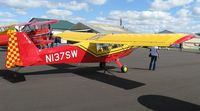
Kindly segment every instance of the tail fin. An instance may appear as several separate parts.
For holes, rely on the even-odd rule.
[[[17,41],[16,32],[15,30],[8,30],[7,34],[9,35],[8,44],[8,49],[6,59],[6,68],[12,68],[18,66],[16,65],[21,65],[22,63],[21,58],[20,60],[19,46]]]
[[[6,61],[6,68],[12,68],[18,66],[28,66],[32,65],[36,63],[40,60],[39,54],[38,54],[39,52],[37,48],[27,35],[26,33],[22,32],[17,32],[13,30],[9,30],[8,32],[9,38],[8,45],[8,49]]]

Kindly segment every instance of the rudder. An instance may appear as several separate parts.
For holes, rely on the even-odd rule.
[[[39,61],[40,61],[39,52],[37,48],[27,35],[25,32],[17,32],[14,30],[9,30],[7,34],[8,34],[9,38],[8,43],[8,49],[6,59],[6,68],[12,68],[18,66],[28,66],[33,65]]]
[[[6,59],[6,68],[12,68],[17,66],[18,65],[22,65],[22,62],[20,58],[19,46],[17,40],[16,34],[16,30],[8,30],[7,34],[8,34],[9,37],[8,42],[8,49]]]

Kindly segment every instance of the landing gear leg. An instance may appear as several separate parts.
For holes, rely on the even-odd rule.
[[[101,69],[105,69],[106,65],[106,63],[104,62],[100,62],[99,66]]]
[[[119,68],[120,68],[122,73],[124,73],[128,72],[128,68],[124,65],[122,65],[119,59],[116,59],[115,62]]]
[[[106,67],[106,62],[100,62],[99,66],[101,70],[102,68],[104,71],[104,73],[109,72],[110,73]]]

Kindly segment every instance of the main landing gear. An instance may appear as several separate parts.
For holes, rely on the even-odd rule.
[[[122,65],[120,61],[118,60],[120,59],[117,59],[114,61],[121,70],[122,73],[124,73],[128,72],[128,68],[124,65]],[[106,69],[106,62],[100,62],[99,67],[102,69]]]
[[[106,63],[104,62],[100,62],[99,66],[101,69],[105,69],[106,65]]]
[[[128,72],[128,68],[127,67],[123,65],[121,68],[121,72],[125,73]]]
[[[124,65],[122,65],[119,59],[116,59],[115,62],[120,69],[121,67],[121,72],[124,73],[128,72],[128,68]]]

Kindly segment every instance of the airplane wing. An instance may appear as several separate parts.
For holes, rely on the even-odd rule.
[[[1,28],[8,28],[13,27],[17,24],[9,24],[11,25],[1,26],[0,27]]]
[[[94,33],[90,33],[74,32],[66,32],[58,34],[55,36],[60,36],[62,39],[67,40],[76,41],[80,42],[83,41],[87,41],[91,43],[99,43],[116,44],[126,44],[132,46],[170,46],[174,44],[179,44],[190,39],[194,38],[194,36],[193,35],[181,34],[114,34],[102,35]]]
[[[62,39],[67,40],[79,42],[87,40],[91,38],[92,37],[94,37],[98,35],[99,34],[94,33],[90,33],[76,32],[65,32],[61,33],[54,35],[62,38]]]
[[[15,24],[9,24],[11,25],[1,26],[0,27],[0,35],[5,34],[8,32],[6,31],[15,27]]]
[[[127,44],[131,46],[170,46],[175,44],[179,44],[183,42],[191,39],[195,37],[193,35],[181,34],[109,34],[111,35],[107,35],[97,38],[97,39],[90,42],[94,43],[101,43],[118,44]]]

